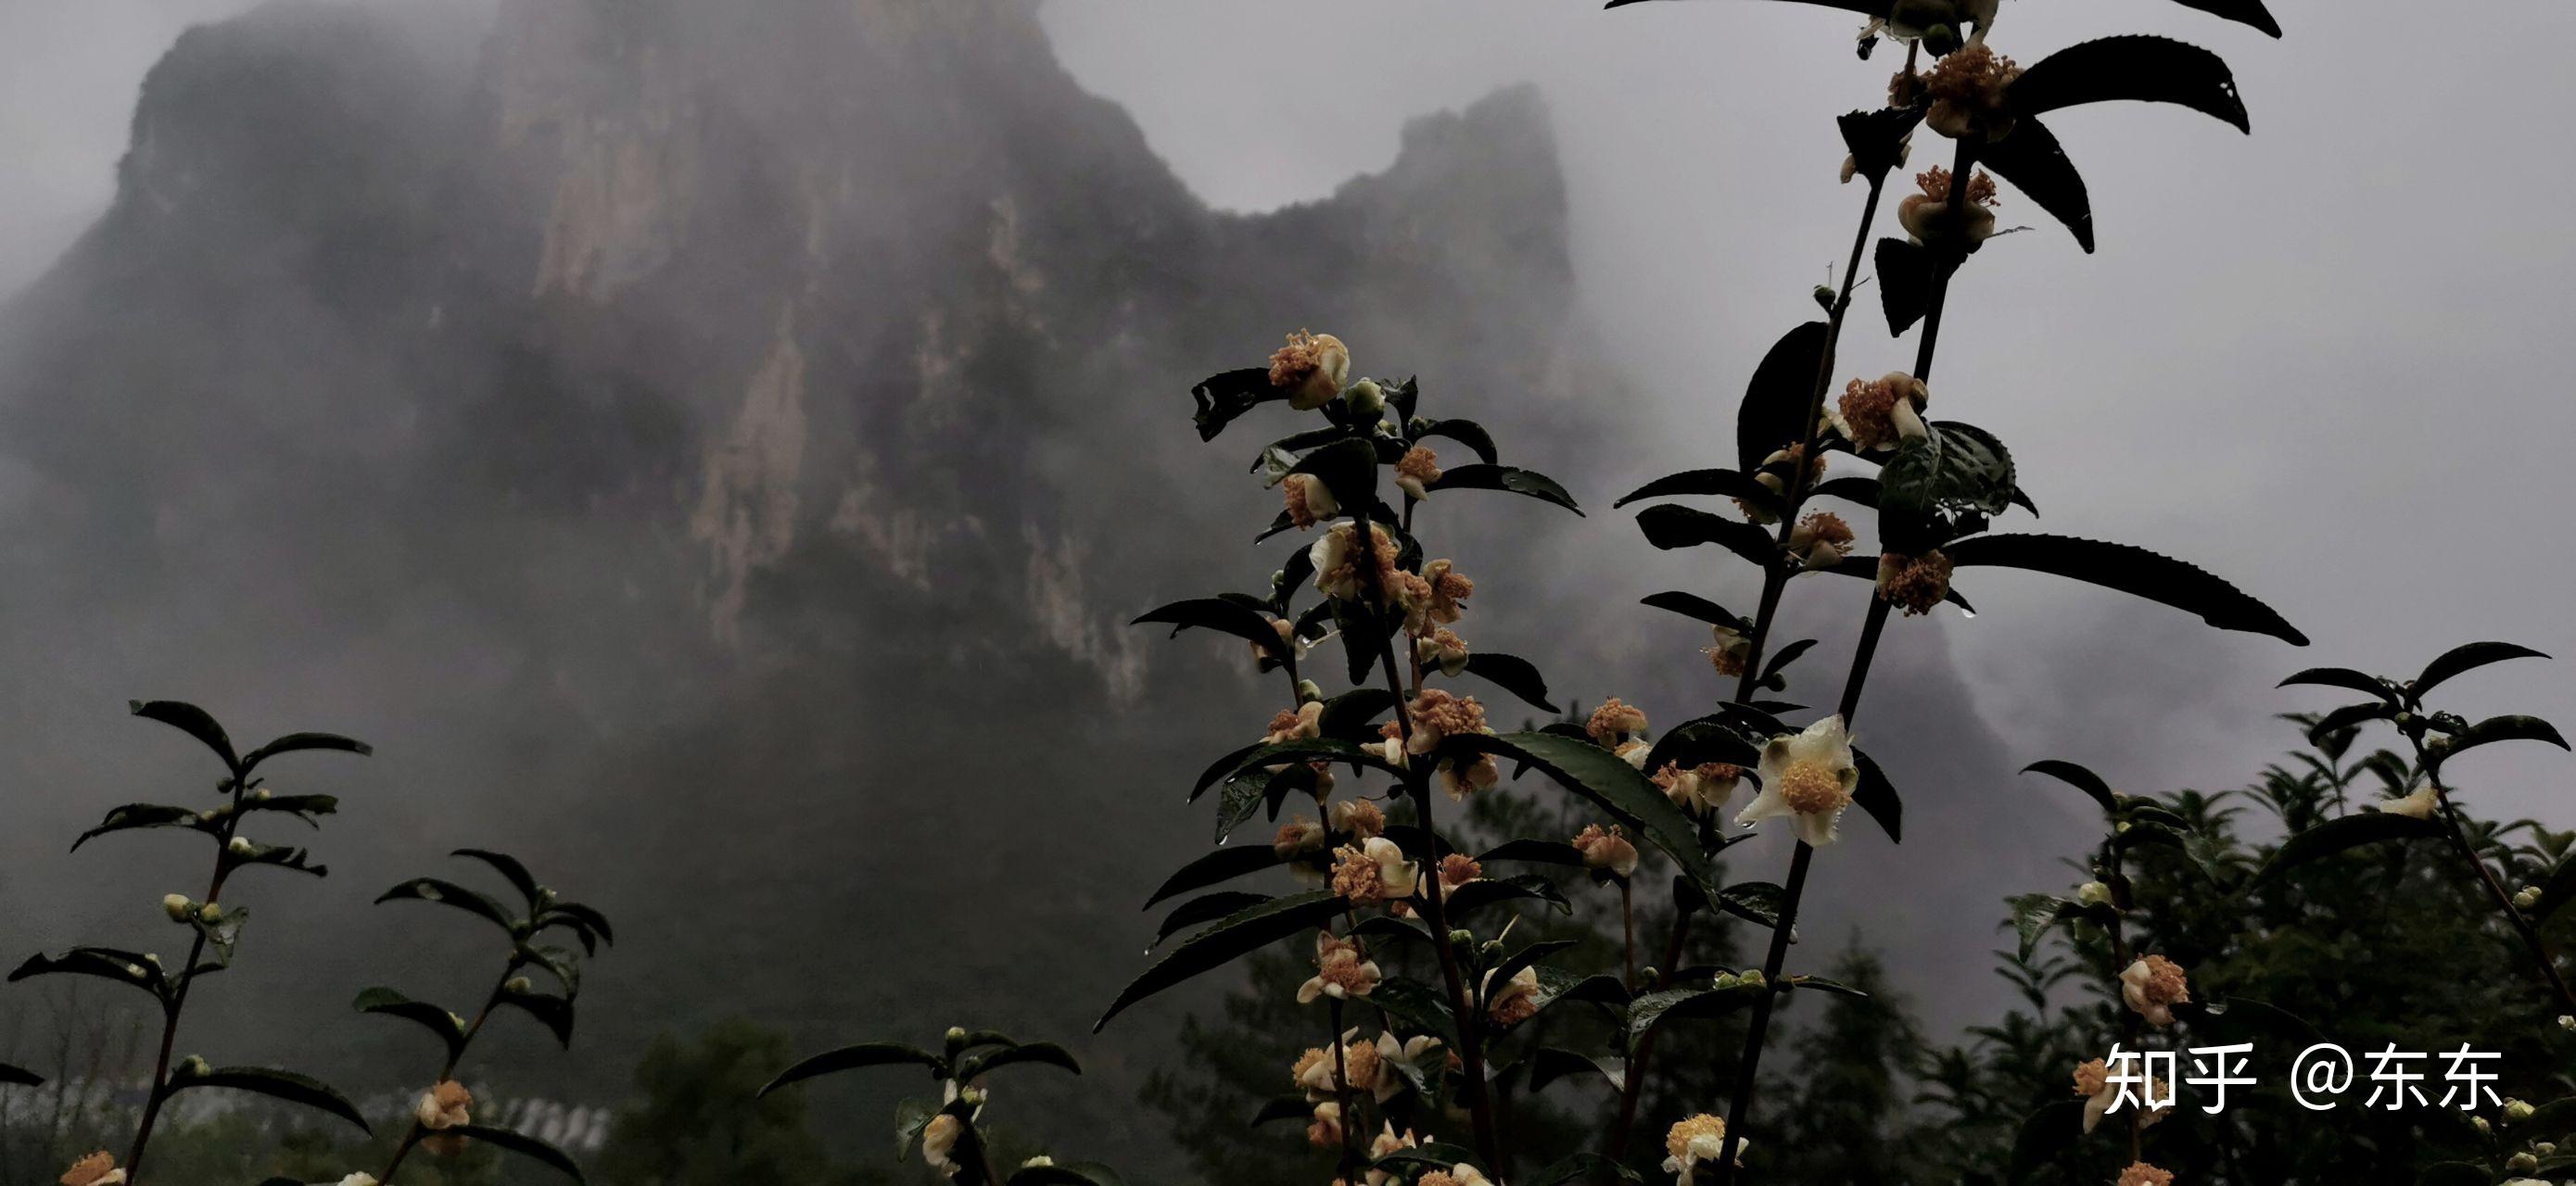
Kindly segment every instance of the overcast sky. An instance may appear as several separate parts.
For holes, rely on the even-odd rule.
[[[2090,35],[2156,31],[2218,49],[2238,70],[2254,136],[2178,108],[2095,107],[2051,121],[2090,182],[2102,249],[2092,257],[2007,187],[2003,221],[2035,229],[1994,242],[1959,282],[1934,388],[1934,413],[1991,427],[2012,445],[2049,530],[2134,542],[2198,561],[2275,605],[2317,640],[2311,649],[2181,627],[2179,616],[2044,578],[1981,577],[1981,617],[1938,631],[1997,731],[2020,757],[2076,757],[2134,790],[2239,784],[2281,744],[2262,714],[2337,701],[2268,689],[2291,668],[2330,661],[2404,673],[2455,641],[2494,636],[2576,653],[2564,592],[2576,581],[2560,517],[2576,487],[2562,456],[2576,418],[2549,352],[2571,322],[2569,160],[2545,130],[2576,94],[2560,59],[2576,24],[2565,0],[2489,0],[2445,9],[2451,23],[2343,20],[2351,5],[2274,0],[2286,41],[2157,0],[2010,0],[1994,44],[2026,62]],[[1087,86],[1127,107],[1190,188],[1217,206],[1252,211],[1315,198],[1392,160],[1403,121],[1526,80],[1552,110],[1572,206],[1576,268],[1592,315],[1629,383],[1683,425],[1637,443],[1626,473],[1587,476],[1594,491],[1727,457],[1733,406],[1752,363],[1785,328],[1814,314],[1808,294],[1845,250],[1861,193],[1838,186],[1833,114],[1877,101],[1892,65],[1854,61],[1847,14],[1805,5],[1689,0],[1603,13],[1578,0],[1308,0],[1289,6],[1204,0],[1050,0],[1044,11],[1064,61]],[[104,207],[142,72],[187,24],[248,7],[237,0],[0,1],[0,292],[31,279]],[[2571,822],[2565,759],[2535,747],[2501,748],[2457,768],[2482,810]],[[2520,663],[2456,686],[2464,712],[2534,711],[2576,723],[2568,666]],[[1864,316],[1843,351],[1852,375],[1899,368],[1913,352]],[[1908,789],[1910,794],[1991,795],[2003,822],[2026,787]]]

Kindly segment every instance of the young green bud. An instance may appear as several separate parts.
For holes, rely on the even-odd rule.
[[[2507,1122],[2518,1123],[2528,1120],[2533,1114],[2535,1110],[2532,1105],[2522,1100],[2510,1098],[2504,1101],[2502,1115]]]
[[[2509,1172],[2524,1174],[2535,1172],[2539,1164],[2537,1157],[2526,1151],[2517,1153],[2507,1160],[2506,1167]]]
[[[2519,909],[2528,910],[2537,904],[2541,896],[2541,890],[2535,886],[2524,886],[2513,895],[2512,902]]]
[[[502,988],[506,992],[514,995],[531,993],[533,986],[532,981],[527,976],[517,976],[506,980]]]
[[[1382,418],[1386,404],[1380,385],[1373,380],[1364,378],[1353,384],[1343,395],[1352,412],[1364,418]]]
[[[2076,895],[2077,902],[2087,906],[2108,905],[2113,901],[2112,889],[2105,883],[2097,880],[2087,882],[2078,888]]]
[[[1321,702],[1324,698],[1321,687],[1311,679],[1301,679],[1296,686],[1296,694],[1300,703]]]
[[[217,903],[209,902],[198,907],[195,911],[195,916],[198,921],[209,924],[217,923],[223,918],[224,914],[222,907]]]
[[[162,908],[174,923],[186,921],[195,908],[194,903],[183,894],[167,894],[162,900]]]

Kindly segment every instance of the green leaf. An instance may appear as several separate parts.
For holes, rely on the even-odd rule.
[[[1497,735],[1466,735],[1445,740],[1443,748],[1455,746],[1477,752],[1490,752],[1535,767],[1555,781],[1602,808],[1631,833],[1658,848],[1713,899],[1720,889],[1698,844],[1696,823],[1668,800],[1646,776],[1609,751],[1591,743],[1544,732],[1517,732]]]
[[[2484,641],[2465,644],[2446,652],[2429,663],[2413,683],[2410,692],[2417,697],[2455,676],[2485,665],[2521,658],[2550,658],[2545,653],[2515,644],[2496,641]]]
[[[2333,819],[2288,837],[2272,857],[2238,892],[2243,893],[2281,876],[2299,866],[2364,845],[2394,840],[2434,838],[2446,835],[2446,828],[2438,821],[2380,812],[2367,812]]]
[[[1777,927],[1779,919],[1779,904],[1784,891],[1780,885],[1768,882],[1742,882],[1727,887],[1718,899],[1717,906],[1725,912],[1767,928]]]
[[[386,891],[375,900],[377,904],[399,900],[416,900],[450,906],[485,919],[516,938],[522,925],[499,902],[479,892],[446,880],[423,877],[400,883]]]
[[[310,853],[307,849],[291,846],[273,846],[249,842],[236,836],[236,842],[244,846],[238,849],[228,846],[219,860],[228,869],[261,866],[278,868],[319,877],[327,876],[328,866],[310,862]]]
[[[372,756],[372,747],[367,743],[341,735],[319,732],[298,732],[279,737],[243,756],[241,765],[245,773],[269,759],[288,752],[312,751],[346,752],[362,756]]]
[[[1447,902],[1447,918],[1456,923],[1491,905],[1514,900],[1537,900],[1547,902],[1561,914],[1571,914],[1572,906],[1546,876],[1532,874],[1501,878],[1484,878],[1459,887],[1453,891]]]
[[[444,1043],[451,1059],[463,1049],[467,1041],[462,1022],[448,1010],[430,1003],[413,999],[389,987],[370,987],[358,994],[352,1005],[359,1012],[394,1017],[412,1022],[430,1031]]]
[[[128,701],[132,714],[177,728],[197,739],[222,758],[229,770],[238,775],[244,768],[225,732],[210,714],[192,704],[175,701]]]
[[[2371,702],[2340,707],[2324,714],[2306,729],[2306,735],[2312,743],[2320,743],[2325,738],[2344,729],[2354,728],[2368,721],[2391,719],[2395,714],[2395,708],[2387,702]]]
[[[2015,470],[2007,449],[1994,436],[1972,425],[1948,420],[1930,423],[1926,437],[1903,441],[1878,474],[1881,511],[1916,516],[1967,509],[1998,516],[2011,506],[2017,491]]]
[[[1074,1056],[1062,1046],[1051,1042],[1015,1043],[1008,1046],[970,1056],[959,1064],[955,1077],[962,1082],[968,1082],[983,1074],[1009,1066],[1027,1063],[1057,1067],[1078,1076],[1083,1072]]]
[[[2018,957],[2024,964],[2030,961],[2041,939],[2048,930],[2061,922],[2078,916],[2081,906],[2072,900],[2052,894],[2035,893],[2014,896],[2006,899],[2010,912],[2010,920],[2018,936]]]
[[[1358,515],[1375,502],[1378,461],[1375,445],[1366,440],[1351,437],[1308,453],[1290,472],[1311,475],[1322,481],[1346,513]]]
[[[2542,884],[2540,899],[2526,912],[2536,926],[2544,923],[2571,900],[2576,900],[2576,859],[2561,860]]]
[[[2082,1099],[2070,1098],[2052,1102],[2029,1114],[2019,1128],[2011,1154],[2007,1181],[2020,1183],[2046,1163],[2059,1157],[2075,1146],[2082,1136],[2082,1119],[2085,1103]]]
[[[2120,810],[2117,793],[2099,775],[2076,763],[2055,759],[2044,759],[2024,767],[2021,773],[2036,773],[2053,777],[2081,791],[2100,805],[2108,816],[2117,816]]]
[[[27,1086],[38,1086],[44,1082],[43,1077],[25,1069],[6,1063],[0,1063],[0,1084]]]
[[[1242,891],[1220,891],[1195,898],[1175,908],[1163,921],[1149,950],[1159,946],[1177,933],[1190,927],[1214,921],[1269,900],[1271,895]]]
[[[1838,564],[1828,566],[1805,568],[1802,572],[1830,573],[1875,582],[1878,575],[1879,557],[1870,555],[1853,555],[1845,558]],[[1973,605],[1960,593],[1955,582],[1943,600],[1971,614],[1975,612]]]
[[[1670,1019],[1718,1017],[1750,1004],[1766,989],[1761,987],[1740,985],[1722,989],[1706,986],[1663,989],[1638,995],[1629,1007],[1626,1025],[1626,1048],[1632,1055],[1646,1035]]]
[[[204,1069],[201,1061],[191,1059],[176,1068],[160,1093],[164,1099],[184,1089],[213,1088],[248,1091],[319,1110],[350,1122],[364,1132],[372,1131],[358,1109],[344,1097],[321,1081],[293,1072],[274,1069],[242,1066]]]
[[[1011,1174],[1006,1186],[1125,1186],[1124,1181],[1113,1168],[1100,1163],[1086,1162],[1062,1162],[1038,1166],[1025,1166]]]
[[[1748,474],[1758,472],[1765,458],[1788,445],[1805,440],[1816,381],[1829,348],[1830,326],[1824,321],[1813,321],[1796,326],[1776,342],[1758,364],[1739,407],[1737,426],[1738,470]]]
[[[2079,43],[2050,55],[2027,67],[2005,92],[2005,102],[2016,114],[2037,115],[2076,105],[2119,100],[2171,103],[2197,110],[2250,133],[2250,120],[2229,68],[2221,58],[2207,50],[2168,38],[2125,34]]]
[[[569,901],[556,901],[545,908],[534,921],[533,933],[559,927],[573,930],[587,953],[594,953],[599,942],[615,945],[615,934],[609,920],[602,912],[581,903]]]
[[[1669,591],[1652,594],[1641,599],[1641,604],[1675,613],[1694,620],[1714,625],[1724,625],[1741,633],[1750,633],[1751,624],[1710,600],[1688,592]]]
[[[1886,832],[1892,842],[1902,843],[1902,805],[1894,788],[1878,765],[1864,752],[1854,749],[1854,757],[1859,779],[1853,791],[1853,802]]]
[[[2304,685],[2339,687],[2384,699],[2392,696],[2391,690],[2378,678],[2354,669],[2328,666],[2303,669],[2280,681],[2277,687]]]
[[[2302,646],[2309,640],[2270,608],[2221,579],[2187,563],[2133,546],[2061,536],[2034,534],[1998,534],[1959,541],[1946,549],[1955,566],[2002,566],[2042,572],[2105,587],[2194,613],[2216,628],[2263,634]]]
[[[1929,248],[1910,240],[1885,237],[1877,241],[1873,255],[1883,311],[1892,334],[1902,335],[1926,315],[1936,283],[1938,266]]]
[[[230,966],[242,930],[250,913],[247,908],[227,908],[216,921],[209,922],[197,915],[190,915],[188,925],[204,938],[214,954],[214,966],[221,968]]]
[[[1372,686],[1353,689],[1325,700],[1318,718],[1318,731],[1322,737],[1346,741],[1361,742],[1377,740],[1377,720],[1396,705],[1395,694],[1385,688]]]
[[[578,1164],[565,1152],[552,1144],[507,1128],[479,1125],[465,1125],[443,1130],[445,1134],[482,1142],[546,1165],[580,1182],[585,1180]]]
[[[1809,493],[1810,498],[1823,497],[1837,498],[1870,509],[1877,509],[1880,490],[1877,479],[1872,477],[1848,475],[1825,480],[1813,487]]]
[[[1498,455],[1490,434],[1478,422],[1462,419],[1442,419],[1428,422],[1416,438],[1444,437],[1464,443],[1486,464],[1497,463]]]
[[[1098,1033],[1115,1016],[1133,1004],[1285,938],[1330,921],[1347,907],[1339,896],[1320,890],[1273,899],[1225,918],[1181,944],[1127,985],[1095,1024],[1093,1032]]]
[[[1556,1047],[1541,1047],[1531,1052],[1530,1091],[1540,1091],[1560,1079],[1597,1074],[1616,1091],[1624,1091],[1626,1060],[1614,1055],[1595,1057]],[[1565,1177],[1549,1178],[1543,1170],[1538,1180],[1543,1183],[1564,1181]]]
[[[1648,772],[1659,771],[1669,762],[1688,769],[1710,762],[1729,763],[1750,772],[1759,762],[1759,748],[1731,726],[1715,718],[1700,718],[1674,727],[1655,739],[1643,768]]]
[[[917,1065],[928,1069],[936,1076],[943,1076],[946,1068],[942,1059],[929,1051],[903,1044],[888,1042],[868,1042],[843,1047],[804,1058],[781,1072],[757,1091],[756,1096],[765,1096],[783,1087],[809,1079],[868,1067]]]
[[[2571,747],[2550,722],[2535,716],[2509,714],[2487,718],[2448,738],[2449,745],[2433,757],[2437,765],[2457,756],[2468,749],[2507,740],[2527,740],[2544,742],[2565,750]]]
[[[2094,253],[2096,246],[2094,224],[2086,185],[2057,138],[2034,115],[2019,116],[2011,135],[1979,146],[1978,163],[2017,188],[2038,207],[2067,226],[2085,253]]]
[[[1388,975],[1367,998],[1369,1004],[1384,1011],[1393,1020],[1410,1029],[1437,1037],[1450,1049],[1456,1049],[1458,1034],[1455,1016],[1444,993],[1423,981],[1400,975]]]
[[[1321,760],[1366,767],[1402,776],[1403,772],[1349,740],[1319,737],[1272,744],[1263,744],[1236,751],[1227,760],[1209,768],[1193,791],[1193,798],[1217,779],[1235,776],[1248,769],[1261,768],[1295,762]]]
[[[1910,105],[1872,110],[1855,110],[1836,118],[1857,176],[1878,180],[1903,164],[1906,157],[1906,141],[1921,119],[1922,109]]]
[[[531,911],[535,910],[538,904],[541,888],[524,864],[513,857],[496,851],[472,848],[460,848],[451,852],[451,856],[480,861],[495,870],[522,895]]]
[[[1562,711],[1548,699],[1546,683],[1539,670],[1527,660],[1512,655],[1492,652],[1471,651],[1464,669],[1465,673],[1485,680],[1540,710],[1553,714]]]
[[[1745,473],[1733,469],[1713,468],[1678,472],[1652,481],[1617,500],[1613,509],[1623,508],[1631,503],[1650,498],[1707,495],[1728,497],[1751,503],[1776,515],[1781,507],[1780,495],[1763,486]]]
[[[1172,897],[1280,865],[1285,862],[1267,845],[1221,847],[1176,871],[1143,905],[1148,909]]]
[[[2218,15],[2226,19],[2243,23],[2262,31],[2275,38],[2282,37],[2282,29],[2266,8],[2262,0],[2177,0],[2182,6]]]
[[[1131,625],[1171,624],[1173,637],[1192,627],[1208,629],[1246,639],[1275,660],[1286,662],[1291,656],[1270,618],[1258,610],[1224,598],[1209,597],[1175,601],[1148,611],[1131,620]]]
[[[155,828],[183,827],[213,834],[218,827],[213,821],[205,819],[195,810],[179,806],[142,803],[121,805],[109,811],[100,825],[80,834],[70,848],[74,852],[91,839],[114,832]]]
[[[1267,366],[1233,370],[1213,375],[1194,386],[1191,393],[1197,406],[1194,420],[1202,442],[1212,440],[1233,420],[1261,403],[1286,400],[1286,392],[1270,384]]]
[[[1869,993],[1841,982],[1822,976],[1801,974],[1786,977],[1786,981],[1792,989],[1817,991],[1853,999],[1866,1000],[1871,999]]]
[[[12,983],[40,975],[84,975],[126,984],[166,1000],[171,987],[162,966],[141,953],[120,949],[84,946],[75,947],[55,956],[39,954],[30,957],[8,975],[8,981]]]
[[[1558,505],[1581,516],[1583,512],[1570,494],[1556,481],[1538,472],[1514,467],[1485,464],[1469,464],[1445,469],[1439,479],[1426,484],[1425,489],[1431,492],[1462,489],[1498,490],[1520,494]]]
[[[896,1109],[897,1130],[894,1160],[899,1163],[910,1159],[913,1147],[927,1124],[939,1113],[939,1109],[924,1101],[906,1098],[898,1102]]]
[[[338,798],[324,793],[292,795],[246,796],[239,802],[239,809],[245,813],[262,811],[286,814],[318,830],[318,822],[310,817],[336,813]]]
[[[1638,513],[1637,523],[1650,544],[1658,549],[1669,550],[1716,543],[1757,566],[1767,568],[1780,563],[1780,553],[1773,533],[1757,525],[1674,504],[1657,504]]]
[[[572,1040],[575,1021],[575,1007],[569,997],[528,990],[521,990],[505,987],[496,997],[496,1004],[516,1008],[536,1020],[556,1037],[561,1047],[568,1049]]]

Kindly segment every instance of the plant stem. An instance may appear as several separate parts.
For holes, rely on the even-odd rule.
[[[1839,341],[1869,237],[1883,195],[1885,177],[1872,177],[1835,302],[1829,310],[1827,335],[1811,393],[1802,438],[1812,451],[1821,427],[1825,400],[1830,390]],[[1748,701],[1758,686],[1769,637],[1791,571],[1782,562],[1767,566],[1743,665],[1731,702]],[[1617,1116],[1605,1153],[1614,1161],[1625,1155],[1658,1035],[1652,1029],[1642,1038],[1625,1074]],[[1814,458],[1802,455],[1786,483],[1774,542],[1783,557],[1814,473]],[[1690,911],[1677,899],[1672,935],[1663,969],[1668,974],[1680,963]]]
[[[2510,895],[2468,841],[2459,810],[2442,780],[2428,770],[2426,776],[2435,792],[2452,846],[2475,872],[2492,902],[2514,931],[2550,988],[2557,994],[2566,1013],[2576,1016],[2576,996],[2556,967],[2554,956],[2534,926],[2512,902]],[[2420,737],[2410,735],[2419,768],[2423,766],[2427,755]]]
[[[481,1009],[465,1030],[463,1039],[450,1052],[434,1082],[452,1079],[465,1051],[492,1015],[512,974],[519,966],[514,962],[505,967]],[[385,1169],[377,1178],[383,1186],[393,1186],[396,1173],[411,1151],[428,1132],[415,1115],[404,1137],[393,1152]]]
[[[1743,1129],[1757,1085],[1758,1064],[1775,998],[1785,990],[1779,978],[1812,857],[1812,848],[1801,841],[1794,854],[1764,970],[1766,991],[1755,1003],[1718,1165],[1715,1186],[1729,1186],[1734,1179],[1735,1157],[1743,1141]],[[1854,720],[1872,659],[1892,605],[1885,597],[1873,596],[1838,709],[1847,730]],[[1938,260],[1913,377],[1928,382],[1951,281],[1963,256]],[[1974,141],[1964,137],[1958,141],[1948,200],[1954,224],[1964,213],[1974,159]]]
[[[1490,1096],[1485,1077],[1479,1015],[1448,933],[1436,852],[1425,852],[1429,891],[1420,897],[1421,911],[1430,931],[1457,1026],[1461,1058],[1477,1151],[1497,1178],[1505,1175]],[[1381,660],[1390,692],[1394,695],[1398,738],[1407,756],[1403,778],[1416,807],[1417,825],[1436,844],[1428,763],[1411,754],[1412,729],[1406,695],[1396,661],[1393,637],[1402,620],[1394,616],[1393,599],[1381,580],[1377,560],[1374,522],[1364,509],[1351,523],[1356,566],[1368,586],[1365,603],[1379,620]]]
[[[150,1090],[124,1167],[130,1183],[140,1186],[144,1157],[168,1090],[169,1076],[181,1015],[196,977],[195,972],[207,943],[206,931],[198,928],[180,970],[178,984],[165,1006],[165,1019]],[[203,905],[217,904],[229,872],[229,848],[243,818],[240,807],[247,785],[247,770],[236,770],[231,780],[231,798],[222,829],[216,834],[216,858]]]
[[[2110,883],[2117,887],[2113,918],[2108,928],[2112,957],[2112,982],[2116,986],[2131,961],[2119,912],[2124,911],[2129,901],[2117,837],[2105,841],[2104,848]],[[2131,1109],[2128,1128],[2129,1159],[2133,1164],[2143,1160],[2142,1143],[2144,1103],[2152,1098],[2152,1078],[2137,1093],[2142,1105]],[[2126,1008],[2124,999],[2121,1006],[2123,1036],[2131,1048],[2139,1049],[2138,1028],[2141,1019],[2135,1010]],[[2142,1053],[2140,1065],[2145,1065]]]

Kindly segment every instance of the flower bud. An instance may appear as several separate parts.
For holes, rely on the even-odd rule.
[[[1713,988],[1720,991],[1732,989],[1739,986],[1742,982],[1741,977],[1731,972],[1720,972],[1714,977]]]
[[[223,909],[218,903],[208,902],[197,908],[194,916],[203,923],[211,924],[219,922],[223,917]]]
[[[268,788],[263,786],[255,789],[251,792],[249,797],[255,801],[266,801],[272,797],[272,791]]]
[[[952,1025],[945,1031],[944,1040],[951,1045],[964,1042],[968,1035],[968,1031],[964,1027]]]
[[[1353,384],[1343,395],[1353,413],[1365,418],[1382,418],[1385,406],[1384,396],[1379,384],[1373,380],[1364,378]]]
[[[989,1096],[987,1090],[979,1086],[970,1086],[960,1090],[959,1099],[971,1107],[980,1107],[987,1102]]]
[[[2532,1147],[2533,1152],[2542,1157],[2548,1157],[2554,1155],[2557,1150],[2557,1146],[2554,1142],[2544,1141],[2535,1141]]]
[[[253,849],[252,843],[245,838],[236,836],[227,843],[227,851],[237,856],[250,854]]]
[[[1296,686],[1295,691],[1300,703],[1321,702],[1324,698],[1320,686],[1311,679],[1301,679]]]
[[[1051,1156],[1041,1154],[1028,1158],[1022,1165],[1021,1169],[1047,1168],[1055,1165]]]
[[[1449,932],[1449,941],[1454,946],[1468,946],[1474,944],[1474,936],[1472,932],[1465,929],[1454,929]]]
[[[2086,882],[2076,890],[2076,900],[2085,906],[2108,905],[2113,902],[2112,890],[2106,883],[2097,880]]]
[[[2522,1175],[2537,1171],[2539,1163],[2537,1158],[2527,1151],[2516,1153],[2506,1161],[2506,1170]]]
[[[2560,1015],[2557,1019],[2558,1025],[2564,1030],[2576,1032],[2576,1015]]]
[[[208,1074],[211,1070],[210,1064],[201,1056],[195,1055],[189,1055],[181,1064],[182,1071],[190,1077],[196,1077]]]
[[[162,907],[173,922],[185,922],[195,908],[194,903],[183,894],[167,894],[162,900]]]
[[[2517,908],[2528,910],[2537,904],[2542,894],[2538,886],[2524,886],[2513,895],[2512,902]]]
[[[2504,1119],[2514,1124],[2530,1119],[2535,1110],[2531,1104],[2518,1099],[2507,1099],[2504,1103],[2502,1113]]]
[[[2482,1136],[2489,1135],[2492,1130],[2492,1126],[2486,1118],[2481,1116],[2473,1116],[2470,1121],[2474,1129]]]
[[[1761,987],[1767,985],[1767,979],[1764,973],[1758,969],[1746,970],[1742,975],[1742,981],[1745,985],[1753,987]]]
[[[525,976],[517,976],[509,979],[503,985],[504,991],[511,994],[526,994],[531,992],[533,988],[532,980]]]

